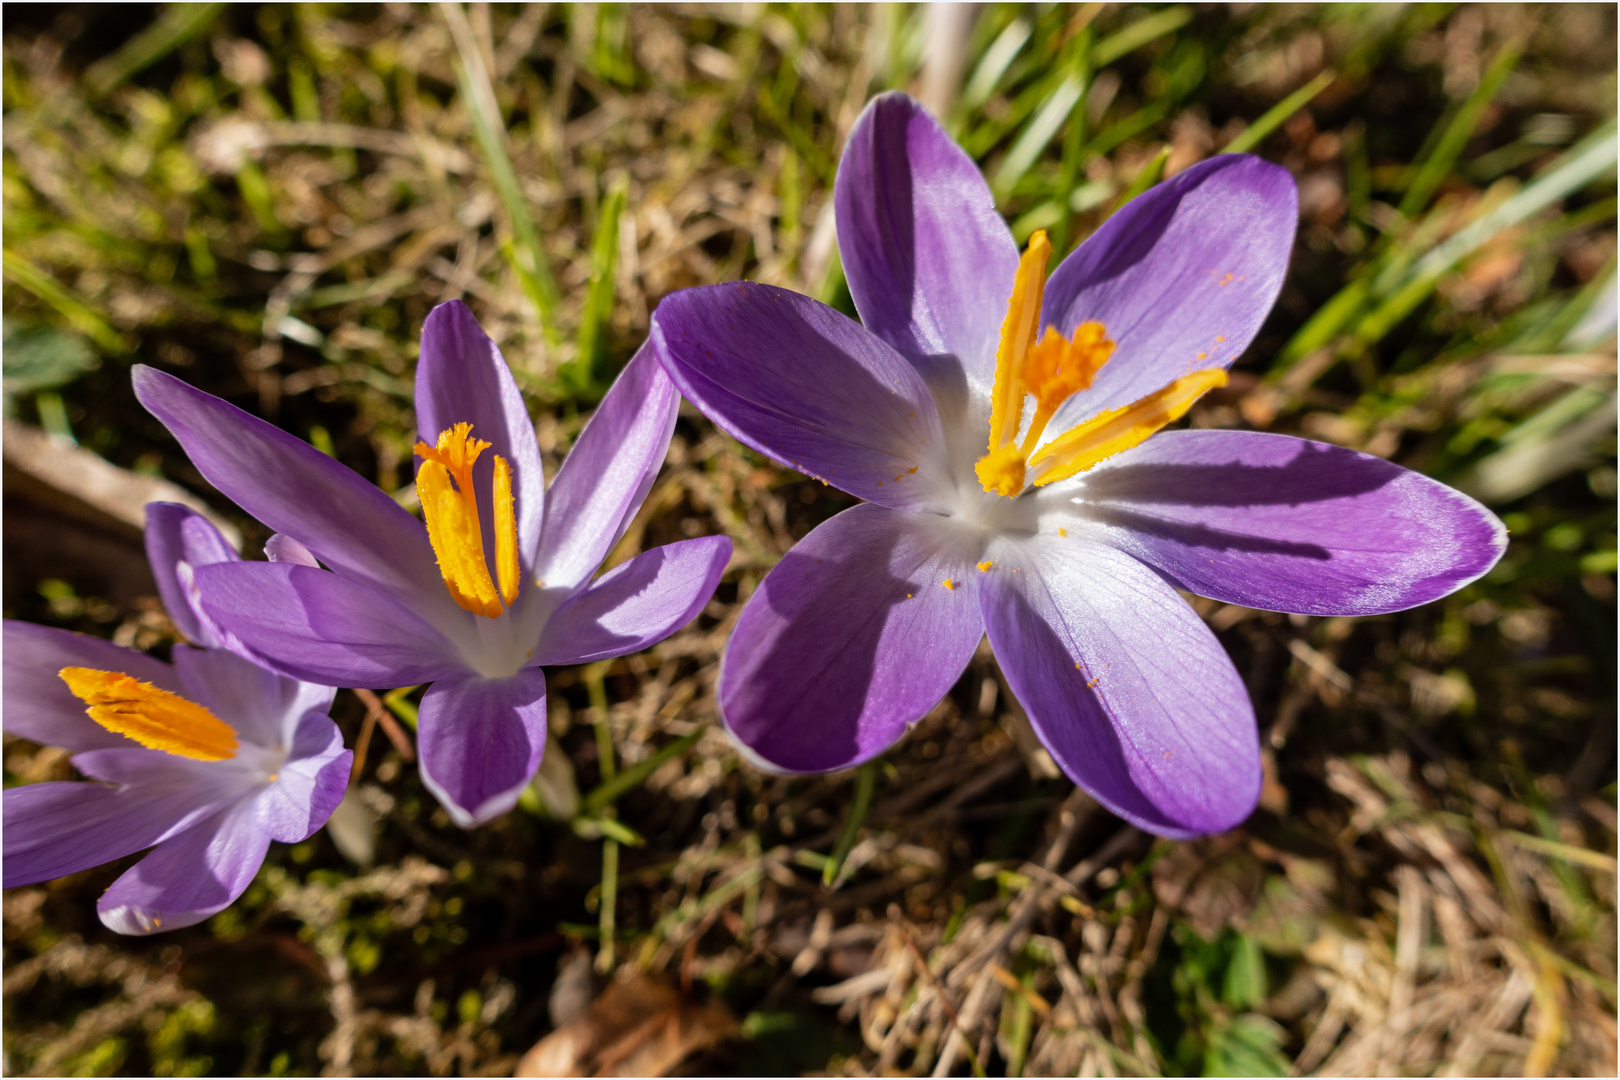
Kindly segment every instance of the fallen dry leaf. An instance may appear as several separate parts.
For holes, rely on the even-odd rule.
[[[690,1055],[720,1041],[736,1026],[729,1012],[717,1005],[701,1006],[687,1000],[668,985],[638,973],[610,984],[585,1012],[540,1040],[520,1059],[514,1077],[604,1076],[665,1076]]]

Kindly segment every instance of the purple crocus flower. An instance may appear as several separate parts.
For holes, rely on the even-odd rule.
[[[190,576],[205,566],[235,563],[237,554],[209,522],[184,506],[155,502],[147,506],[146,546],[160,592],[176,625],[197,646],[175,645],[172,665],[98,638],[10,620],[4,623],[4,726],[10,733],[75,752],[71,762],[90,782],[44,782],[8,789],[3,793],[5,887],[29,884],[70,874],[152,847],[152,851],[114,882],[97,903],[101,921],[119,933],[142,935],[196,924],[234,902],[255,876],[272,839],[290,843],[306,839],[324,824],[343,796],[352,758],[328,712],[335,691],[275,674],[223,647],[229,644],[195,607]]]
[[[1246,155],[1218,156],[1131,201],[1047,277],[1044,234],[1021,257],[975,164],[912,98],[889,93],[867,107],[845,149],[834,189],[840,251],[861,324],[796,293],[748,282],[689,289],[667,297],[655,313],[652,341],[681,391],[726,431],[757,451],[865,500],[815,528],[765,578],[742,612],[721,666],[720,701],[727,728],[755,760],[781,771],[839,770],[881,753],[951,688],[986,633],[1009,683],[1049,751],[1067,774],[1121,817],[1160,835],[1182,837],[1230,828],[1251,813],[1261,785],[1256,720],[1243,683],[1215,637],[1174,589],[1257,608],[1322,615],[1363,615],[1409,608],[1447,594],[1488,571],[1504,549],[1503,526],[1476,502],[1434,481],[1366,454],[1290,437],[1239,431],[1170,431],[1144,441],[1225,376],[1269,312],[1284,277],[1297,217],[1295,184],[1283,169]]]
[[[428,683],[419,712],[418,745],[422,778],[458,824],[470,827],[510,810],[539,765],[547,731],[543,666],[578,663],[629,654],[656,643],[690,621],[709,599],[730,556],[726,537],[700,537],[644,552],[593,581],[593,576],[642,503],[666,454],[679,397],[649,350],[637,354],[612,386],[546,491],[537,440],[519,391],[500,352],[463,304],[437,306],[424,325],[416,379],[418,483],[426,525],[357,474],[284,431],[154,369],[135,367],[136,396],[174,434],[208,482],[277,533],[265,549],[271,561],[202,567],[194,574],[203,610],[255,654],[295,677],[341,686],[382,688]]]

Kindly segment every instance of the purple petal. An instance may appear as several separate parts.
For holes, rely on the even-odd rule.
[[[545,665],[575,664],[632,653],[655,644],[690,622],[709,600],[729,560],[733,544],[727,537],[712,536],[677,542],[639,554],[608,573],[561,606],[548,621],[533,662]]]
[[[981,594],[987,632],[1005,676],[1044,744],[1067,774],[1113,812],[1152,833],[1179,838],[1221,831],[1243,822],[1257,802],[1261,780],[1257,727],[1244,685],[1211,631],[1167,584],[1129,556],[1102,545],[1075,539],[1032,537],[1023,541],[1000,540],[991,546],[992,571],[986,575]]]
[[[1081,321],[1100,321],[1118,346],[1088,391],[1075,395],[1058,413],[1048,430],[1054,435],[1096,413],[1134,401],[1196,370],[1230,366],[1254,337],[1274,303],[1287,268],[1297,219],[1297,187],[1283,168],[1246,155],[1223,155],[1206,161],[1147,191],[1118,212],[1051,274],[1041,320],[1070,336]]]
[[[619,375],[568,454],[552,484],[534,575],[549,588],[571,589],[589,580],[643,503],[664,460],[674,428],[680,398],[649,347],[643,346]]]
[[[165,842],[118,879],[97,902],[101,922],[116,932],[129,935],[143,935],[195,925],[236,900],[252,881],[264,859],[270,838],[258,824],[252,803],[246,801]]]
[[[63,747],[74,752],[98,749],[133,748],[136,742],[102,727],[88,717],[86,703],[73,694],[58,674],[64,667],[87,667],[97,670],[121,672],[174,693],[184,692],[177,674],[169,665],[136,651],[81,634],[6,619],[3,634],[4,727],[7,732],[44,745]]]
[[[880,754],[941,699],[964,670],[983,633],[971,538],[953,532],[947,520],[865,504],[846,510],[816,528],[772,569],[746,604],[728,644],[721,670],[720,700],[727,729],[760,760],[779,770],[805,772],[841,769]]]
[[[457,610],[444,587],[424,526],[380,490],[346,467],[289,434],[233,406],[154,369],[137,364],[132,376],[139,401],[172,432],[204,477],[247,512],[277,532],[296,538],[324,564],[348,577],[370,582],[428,609]]]
[[[205,707],[233,727],[241,738],[270,750],[288,746],[301,719],[310,709],[325,713],[330,707],[336,692],[332,687],[313,684],[276,674],[225,650],[200,650],[177,645],[172,658],[188,698]]]
[[[344,748],[341,732],[324,712],[313,709],[303,715],[286,761],[278,771],[275,779],[256,801],[258,825],[273,839],[292,844],[306,839],[324,825],[345,794],[353,759],[352,753]]]
[[[1103,540],[1128,552],[1194,593],[1249,607],[1317,615],[1369,615],[1406,609],[1445,596],[1488,572],[1506,548],[1506,532],[1500,521],[1476,501],[1426,476],[1372,456],[1335,446],[1280,435],[1230,431],[1166,431],[1090,472],[1078,494],[1086,504],[1079,512],[1110,527]]]
[[[533,564],[544,515],[545,484],[535,429],[504,357],[462,301],[451,301],[435,307],[424,323],[416,377],[416,403],[419,438],[432,447],[440,433],[461,422],[472,423],[474,437],[492,444],[474,467],[475,487],[481,494],[492,491],[493,455],[504,457],[513,470],[520,558],[526,570]],[[494,532],[486,534],[486,559],[494,566]]]
[[[948,486],[946,448],[933,398],[918,371],[887,343],[836,311],[809,298],[770,286],[740,282],[683,290],[665,298],[655,313],[652,340],[677,387],[717,424],[762,454],[868,501],[901,508],[925,505],[929,494]]]
[[[231,801],[235,793],[212,785],[200,788],[190,783],[189,775],[163,767],[162,757],[183,760],[157,751],[140,749],[90,752],[75,759],[101,757],[109,772],[130,763],[104,760],[106,755],[136,755],[147,758],[155,768],[149,775],[136,767],[139,780],[163,778],[169,781],[124,786],[79,782],[45,782],[8,789],[3,794],[4,885],[8,888],[72,874],[147,848],[184,829]]]
[[[1019,259],[1018,249],[977,166],[919,103],[901,92],[875,97],[857,121],[844,150],[834,187],[839,249],[854,302],[865,326],[904,354],[915,357],[954,356],[971,384],[988,391],[993,383],[996,353]]]
[[[146,505],[145,545],[161,599],[172,620],[188,640],[214,648],[222,643],[212,627],[199,620],[195,607],[195,598],[176,573],[181,563],[194,567],[218,562],[238,561],[240,557],[214,526],[198,513],[180,504],[153,502]]]
[[[305,546],[291,537],[278,533],[273,535],[265,542],[264,551],[267,561],[292,564],[319,568],[319,562]]]
[[[241,563],[200,568],[196,573],[205,611],[240,637],[248,647],[294,678],[335,686],[385,688],[422,683],[467,670],[453,645],[437,630],[383,589],[326,571],[285,563]]]
[[[547,717],[544,675],[538,667],[525,669],[506,679],[460,678],[440,680],[428,689],[421,700],[418,730],[419,770],[424,781],[459,826],[468,829],[509,811],[538,768],[545,743]]]

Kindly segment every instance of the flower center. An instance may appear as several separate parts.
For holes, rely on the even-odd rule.
[[[998,350],[988,450],[974,467],[984,491],[1013,498],[1022,492],[1028,479],[1038,486],[1073,476],[1136,444],[1184,414],[1205,391],[1227,383],[1226,371],[1216,368],[1193,372],[1130,404],[1095,416],[1036,450],[1049,421],[1061,405],[1074,394],[1087,388],[1116,348],[1101,322],[1083,321],[1068,340],[1049,326],[1043,338],[1037,336],[1051,247],[1044,230],[1034,232],[1018,267]],[[1023,422],[1026,395],[1035,397],[1036,408],[1022,442],[1016,439]]]
[[[132,739],[141,745],[191,759],[207,761],[227,760],[236,756],[238,745],[233,729],[202,706],[126,674],[79,667],[65,667],[58,672],[73,694],[86,702],[89,717],[104,728]]]
[[[444,580],[455,602],[465,610],[492,618],[499,616],[516,598],[520,581],[511,469],[504,457],[494,456],[493,493],[496,567],[499,581],[499,594],[487,564],[472,471],[478,458],[491,444],[471,437],[472,424],[462,422],[440,433],[434,448],[419,440],[413,450],[423,461],[415,479],[428,533]]]

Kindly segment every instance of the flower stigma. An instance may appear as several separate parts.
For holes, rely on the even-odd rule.
[[[233,729],[205,708],[175,694],[140,681],[127,674],[80,667],[65,667],[58,672],[72,693],[87,704],[87,715],[104,729],[129,737],[146,748],[161,750],[182,757],[205,761],[219,761],[236,757],[238,743]]]
[[[428,533],[442,576],[455,602],[466,611],[495,619],[517,596],[519,584],[515,507],[510,466],[504,458],[494,455],[493,496],[497,589],[485,557],[481,524],[472,475],[473,466],[490,443],[471,437],[472,424],[459,423],[439,434],[436,447],[418,441],[413,452],[424,460],[417,473],[416,484]]]
[[[1089,387],[1116,348],[1101,322],[1083,321],[1068,340],[1050,325],[1043,337],[1036,338],[1052,248],[1044,230],[1035,230],[1019,263],[998,350],[987,453],[977,463],[974,470],[985,492],[1010,498],[1020,495],[1029,479],[1038,486],[1067,478],[1143,441],[1162,427],[1180,418],[1205,391],[1227,384],[1226,372],[1220,367],[1193,372],[1128,405],[1097,415],[1037,449],[1049,421],[1066,400]],[[1035,409],[1022,441],[1018,441],[1026,395],[1035,397]]]

